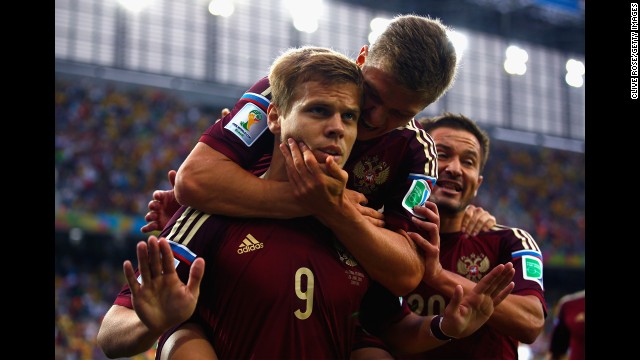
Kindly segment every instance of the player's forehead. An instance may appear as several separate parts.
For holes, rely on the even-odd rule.
[[[429,132],[435,143],[437,148],[454,151],[461,151],[463,150],[467,152],[472,151],[480,155],[481,147],[479,141],[472,133],[463,129],[453,128],[444,126],[433,129]]]
[[[363,68],[363,74],[365,82],[365,96],[376,99],[378,103],[392,111],[411,118],[424,109],[428,104],[418,92],[411,90],[404,86],[390,73],[379,67],[365,65]]]

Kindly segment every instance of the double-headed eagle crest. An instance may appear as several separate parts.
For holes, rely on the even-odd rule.
[[[477,282],[488,272],[490,265],[489,259],[486,256],[482,255],[471,254],[470,257],[464,256],[459,259],[457,263],[457,272],[461,275],[472,281]]]
[[[378,186],[386,182],[389,176],[390,169],[386,162],[380,162],[377,156],[366,158],[356,164],[353,170],[354,178],[354,185],[358,191],[366,195],[372,193],[376,188]]]

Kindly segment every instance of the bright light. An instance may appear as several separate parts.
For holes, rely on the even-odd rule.
[[[289,11],[293,19],[293,25],[297,30],[312,33],[318,29],[318,20],[323,11],[324,5],[322,0],[309,0],[305,1],[293,0],[284,0],[284,6],[289,9]]]
[[[584,64],[580,61],[573,59],[569,59],[566,64],[565,68],[566,68],[567,72],[574,72],[578,74],[583,75],[585,74],[585,68]]]
[[[368,36],[368,40],[369,44],[373,44],[384,30],[385,30],[391,21],[391,19],[377,17],[371,20],[370,25],[371,31]]]
[[[569,73],[568,72],[565,76],[565,82],[569,85],[573,87],[579,88],[580,86],[581,88],[584,83],[584,79],[580,75]]]
[[[209,2],[208,8],[209,12],[213,15],[228,17],[232,15],[235,9],[233,0],[213,0]]]
[[[150,5],[154,0],[118,0],[118,3],[122,6],[127,10],[133,13],[138,13],[142,10]]]
[[[318,28],[318,19],[313,16],[296,16],[293,20],[293,24],[295,28],[299,31],[308,32],[306,33],[311,33],[315,32]]]
[[[460,60],[464,52],[468,46],[468,40],[467,36],[463,33],[453,30],[448,30],[447,34],[450,40],[453,44],[455,49],[458,61]]]
[[[507,47],[506,54],[506,58],[503,66],[506,72],[513,75],[521,75],[525,74],[527,69],[526,64],[528,57],[528,53],[524,50],[516,46],[511,46]]]
[[[565,76],[565,80],[568,85],[575,87],[581,87],[584,83],[583,75],[585,74],[585,67],[583,63],[573,59],[567,60],[566,67],[567,73]]]
[[[516,46],[512,45],[507,48],[506,53],[507,58],[516,61],[526,63],[528,59],[528,53],[524,50]]]

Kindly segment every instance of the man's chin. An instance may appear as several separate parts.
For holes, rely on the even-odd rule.
[[[455,214],[460,212],[464,210],[459,202],[455,201],[440,200],[434,199],[436,200],[430,200],[432,201],[437,205],[439,214],[440,213],[449,214]]]

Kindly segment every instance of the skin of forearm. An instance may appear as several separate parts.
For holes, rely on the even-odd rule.
[[[503,334],[506,334],[515,338],[524,343],[529,344],[533,343],[542,331],[544,324],[544,315],[542,306],[538,298],[532,295],[524,296],[509,294],[495,309],[493,314],[487,323]],[[428,281],[429,285],[441,292],[446,294],[453,295],[456,284],[462,284],[465,293],[472,291],[476,283],[464,277],[447,270],[443,269],[439,276],[435,279]]]
[[[211,214],[221,214],[238,217],[263,217],[283,219],[310,215],[294,198],[290,187],[287,182],[272,181],[261,179],[248,172],[219,152],[214,150],[204,143],[198,143],[177,171],[175,189],[176,200],[180,203]]]
[[[100,347],[108,358],[112,359],[135,356],[146,351],[152,347],[158,339],[161,333],[152,333],[142,322],[138,317],[133,309],[131,309],[117,305],[113,305],[104,317],[97,336],[97,342]]]
[[[424,265],[411,239],[391,230],[375,226],[364,217],[351,202],[345,199],[336,212],[323,212],[316,215],[324,224],[330,228],[341,242],[373,279],[380,283],[397,296],[402,296],[415,289],[421,280],[424,272]]]
[[[447,342],[439,340],[431,335],[429,327],[433,316],[424,317],[411,313],[400,321],[389,328],[383,336],[385,343],[393,349],[394,354],[398,355],[413,354],[419,353],[430,350]]]

